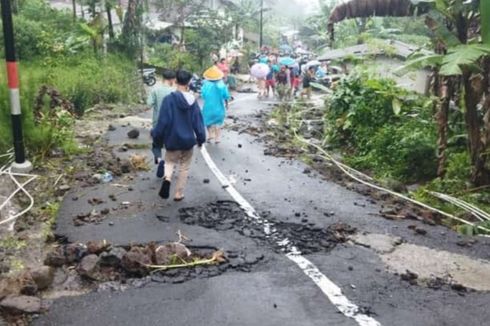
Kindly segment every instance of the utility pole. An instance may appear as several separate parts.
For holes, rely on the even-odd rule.
[[[259,46],[261,50],[263,46],[263,10],[264,0],[261,0],[260,17],[260,37]]]
[[[15,172],[22,172],[26,173],[32,171],[32,164],[26,160],[23,138],[21,114],[20,96],[19,89],[19,81],[17,65],[15,54],[14,36],[13,31],[12,14],[10,0],[0,0],[1,4],[2,18],[4,37],[7,72],[11,112],[11,116],[13,136],[13,141],[15,157],[15,161],[12,165],[12,169]]]

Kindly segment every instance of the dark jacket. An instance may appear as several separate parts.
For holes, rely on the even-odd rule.
[[[158,122],[156,126],[152,131],[153,138],[164,142],[166,149],[171,151],[178,150],[188,150],[193,148],[196,144],[200,146],[206,141],[206,133],[200,108],[192,94],[188,93],[183,93],[179,91],[175,91],[169,95],[163,100],[160,111]]]

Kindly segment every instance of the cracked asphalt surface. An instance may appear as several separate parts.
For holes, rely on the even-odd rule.
[[[175,241],[178,229],[192,240],[191,246],[203,246],[264,254],[264,259],[249,272],[230,271],[215,277],[193,279],[181,284],[163,284],[155,282],[121,291],[102,290],[79,296],[61,298],[54,301],[47,313],[34,320],[33,325],[176,325],[237,325],[285,326],[358,325],[355,321],[338,312],[316,285],[286,257],[232,230],[219,230],[184,224],[179,219],[177,210],[231,199],[209,170],[196,149],[184,202],[162,201],[157,194],[160,184],[153,171],[136,173],[130,183],[132,191],[113,185],[129,181],[116,179],[112,182],[87,188],[74,188],[65,198],[59,213],[56,234],[71,242],[105,239],[119,245],[139,243]],[[259,213],[266,213],[272,220],[300,224],[305,218],[311,226],[325,228],[336,223],[345,223],[356,228],[358,233],[376,233],[402,238],[404,242],[465,255],[477,259],[490,260],[490,240],[480,239],[470,248],[457,245],[464,237],[440,226],[429,226],[417,221],[390,221],[378,216],[382,203],[374,203],[370,198],[351,191],[316,174],[304,174],[306,165],[298,161],[264,155],[264,146],[256,137],[226,130],[221,145],[207,145],[209,153],[222,172],[236,180],[235,187]],[[350,300],[383,325],[417,326],[464,325],[487,325],[490,317],[488,306],[490,293],[473,291],[461,293],[446,287],[437,290],[418,285],[411,285],[386,268],[376,252],[367,247],[349,242],[337,245],[334,249],[306,255],[325,275],[338,285]],[[119,152],[116,148],[124,143],[146,144],[150,142],[147,129],[139,123],[133,123],[131,127],[113,124],[117,130],[106,133],[108,143],[115,146],[114,154],[125,159],[132,153],[151,154],[148,148]],[[237,103],[231,105],[230,113],[241,122],[253,122],[257,111],[271,109],[267,104],[257,102],[255,94],[239,94]],[[94,209],[86,200],[96,197],[106,200],[97,209],[108,208],[112,210],[101,223],[74,226],[72,217]],[[141,130],[141,137],[134,141],[127,139],[126,134],[134,126]],[[417,235],[406,227],[412,224],[427,230],[426,236]],[[116,202],[108,199],[111,194],[117,194]],[[120,206],[125,200],[131,204],[126,208]],[[152,113],[146,112],[141,117],[150,118]]]

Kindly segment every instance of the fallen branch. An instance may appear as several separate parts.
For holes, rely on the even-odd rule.
[[[154,269],[154,271],[152,272],[163,271],[170,269],[183,268],[199,266],[206,265],[212,265],[221,263],[226,261],[223,250],[219,250],[214,252],[211,258],[207,259],[197,260],[190,262],[186,262],[181,264],[159,265],[143,265],[148,268]]]

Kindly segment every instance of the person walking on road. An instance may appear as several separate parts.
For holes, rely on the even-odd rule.
[[[311,84],[315,75],[315,67],[309,67],[306,72],[303,79],[303,89],[301,93],[301,98],[304,98],[304,96],[307,96],[307,99],[311,99],[312,92],[311,88]]]
[[[219,62],[216,66],[220,69],[224,76],[223,75],[223,80],[225,83],[226,84],[228,80],[228,75],[230,71],[228,63],[226,58],[221,58]]]
[[[281,101],[289,99],[290,92],[289,81],[289,73],[286,66],[282,66],[280,70],[276,75],[276,84],[277,92],[279,100]]]
[[[174,200],[179,201],[184,200],[184,190],[187,182],[191,161],[193,154],[193,149],[197,144],[200,148],[206,140],[206,136],[203,119],[200,108],[194,96],[189,90],[188,86],[193,74],[183,70],[179,70],[176,74],[177,90],[166,97],[163,101],[159,116],[158,122],[152,133],[153,138],[164,143],[166,148],[165,161],[165,176],[159,194],[163,199],[168,199],[174,170],[178,165],[179,169],[176,185]]]
[[[224,123],[227,102],[230,98],[228,88],[222,80],[224,74],[216,67],[214,66],[205,71],[204,76],[205,80],[202,87],[201,96],[204,101],[203,114],[205,126],[207,127],[208,133],[208,141],[214,140],[216,144],[220,142],[221,132],[221,128]]]
[[[270,69],[269,73],[266,78],[266,98],[269,98],[270,91],[272,91],[272,95],[274,98],[275,92],[275,73],[273,65],[269,61],[269,69]]]
[[[175,78],[176,76],[174,71],[166,69],[162,73],[163,78],[162,82],[153,88],[150,93],[147,100],[147,105],[151,108],[153,112],[152,119],[152,130],[156,127],[158,120],[160,111],[164,98],[175,90],[174,88]],[[154,162],[158,165],[157,172],[157,177],[162,179],[164,172],[164,162],[162,159],[162,153],[163,143],[153,138],[152,147],[152,152],[154,156]]]

